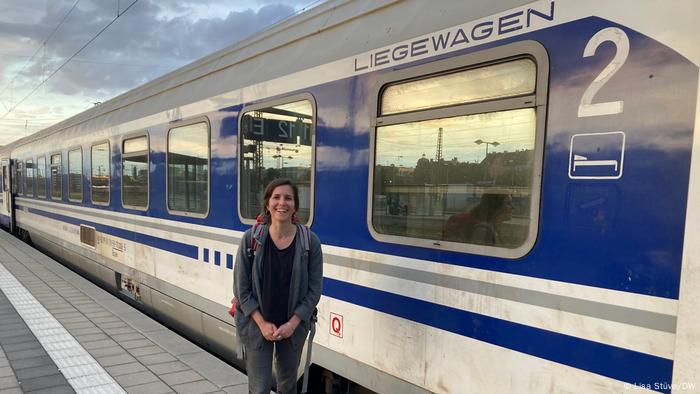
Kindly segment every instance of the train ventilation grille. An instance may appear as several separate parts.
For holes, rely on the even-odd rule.
[[[80,240],[82,244],[87,245],[94,248],[95,246],[95,228],[83,225],[80,225]]]

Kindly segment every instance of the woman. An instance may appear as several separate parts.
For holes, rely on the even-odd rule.
[[[322,254],[319,238],[297,222],[295,214],[299,206],[298,187],[289,179],[276,179],[265,188],[263,210],[259,218],[259,225],[246,231],[240,245],[234,271],[234,295],[237,300],[235,318],[236,328],[245,350],[249,389],[250,393],[269,393],[272,385],[272,362],[274,357],[278,393],[296,393],[296,376],[305,339],[312,323],[311,319],[321,295],[322,279]]]
[[[487,193],[482,195],[480,203],[467,212],[458,213],[450,216],[445,224],[443,232],[443,240],[481,244],[484,245],[500,245],[502,241],[499,236],[498,232],[500,224],[511,219],[513,210],[511,197],[506,194],[499,194]]]
[[[502,241],[499,236],[498,230],[502,223],[511,219],[513,209],[511,195],[503,194],[492,194],[488,193],[482,195],[480,204],[473,208],[470,213],[475,222],[473,228],[470,232],[470,242],[487,245],[502,245]]]

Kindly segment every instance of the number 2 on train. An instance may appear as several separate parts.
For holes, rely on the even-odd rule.
[[[624,31],[618,28],[612,27],[601,30],[592,37],[587,44],[584,50],[583,57],[589,57],[594,55],[598,47],[603,43],[610,40],[616,47],[616,54],[612,60],[594,80],[585,91],[582,97],[578,110],[578,117],[587,117],[617,114],[623,112],[623,101],[616,101],[597,103],[592,103],[594,97],[600,89],[622,66],[628,57],[630,48],[629,39]]]

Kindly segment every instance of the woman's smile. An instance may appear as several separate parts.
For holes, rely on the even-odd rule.
[[[290,220],[296,210],[292,187],[288,185],[282,185],[275,188],[269,200],[267,208],[271,215],[273,220],[282,221]]]

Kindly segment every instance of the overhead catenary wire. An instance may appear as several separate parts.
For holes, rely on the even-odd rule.
[[[68,17],[73,11],[81,0],[76,0],[73,5],[45,40],[43,40],[42,44],[38,46],[35,52],[31,56],[25,63],[20,70],[4,88],[0,92],[0,96],[8,89],[21,74],[42,48],[44,48]]]
[[[77,63],[95,64],[116,66],[125,67],[157,68],[168,69],[172,69],[174,66],[159,65],[151,64],[120,63],[114,62],[100,61],[88,59],[83,59],[76,58],[71,61]],[[0,52],[0,56],[16,57],[29,58],[29,55],[22,55],[7,53]],[[37,60],[50,60],[50,57],[41,57]]]
[[[118,19],[123,15],[139,1],[135,0],[133,2],[114,18],[94,36],[64,62],[45,79],[41,82],[28,94],[21,100],[16,104],[9,109],[0,119],[3,119],[26,100],[30,97],[42,86],[62,69],[66,65],[102,34],[105,31]]]

